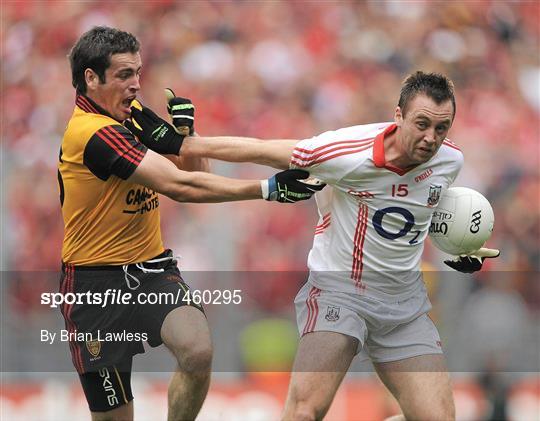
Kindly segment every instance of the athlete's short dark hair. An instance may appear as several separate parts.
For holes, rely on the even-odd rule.
[[[456,106],[454,92],[454,86],[452,81],[444,75],[437,73],[425,73],[421,71],[417,71],[406,78],[403,82],[400,94],[398,105],[401,109],[402,115],[405,116],[409,103],[419,94],[424,94],[433,100],[436,104],[440,104],[449,100],[453,103],[453,119],[456,112]]]
[[[121,53],[137,53],[140,48],[140,44],[136,37],[130,33],[113,28],[102,26],[97,26],[84,33],[73,47],[68,57],[70,62],[72,75],[72,83],[78,94],[85,94],[87,89],[84,72],[88,68],[92,69],[98,76],[101,83],[105,83],[105,71],[111,64],[111,55]]]

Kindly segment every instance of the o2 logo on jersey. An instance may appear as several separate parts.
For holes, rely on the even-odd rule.
[[[413,214],[409,210],[399,207],[389,207],[377,210],[372,217],[372,223],[376,231],[381,237],[392,240],[405,236],[411,231],[415,224],[415,219]],[[386,230],[383,226],[383,219],[389,214],[396,214],[400,215],[405,219],[405,223],[399,232],[391,232]],[[409,244],[416,244],[420,231],[417,231],[413,239],[409,241]]]

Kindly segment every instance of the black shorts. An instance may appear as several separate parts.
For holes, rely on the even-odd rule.
[[[189,289],[182,278],[175,261],[171,259],[163,263],[143,264],[144,268],[160,272],[144,272],[134,265],[129,265],[127,275],[121,266],[78,267],[64,263],[60,283],[60,293],[76,293],[85,303],[63,304],[60,309],[65,320],[65,336],[69,345],[74,366],[79,374],[98,371],[102,368],[123,365],[136,354],[144,352],[143,342],[145,341],[154,348],[162,343],[160,332],[164,320],[168,313],[174,309],[189,304],[183,298]],[[127,304],[120,303],[120,297],[126,302],[127,294],[132,294]],[[93,304],[89,304],[86,297],[92,293]],[[172,256],[172,252],[168,251],[157,257]],[[101,297],[101,304],[95,304],[99,293]],[[193,306],[203,311],[201,307],[189,302]],[[105,296],[108,302],[104,306]]]

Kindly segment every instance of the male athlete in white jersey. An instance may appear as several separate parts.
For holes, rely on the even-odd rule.
[[[286,420],[311,420],[323,418],[354,356],[361,351],[370,357],[380,378],[398,401],[403,413],[393,419],[452,420],[455,413],[451,387],[437,329],[427,315],[431,307],[420,271],[420,259],[434,207],[457,176],[463,164],[463,156],[458,147],[446,138],[455,116],[455,102],[452,82],[442,75],[417,72],[404,81],[392,123],[360,125],[329,132],[304,140],[269,140],[229,137],[185,139],[182,151],[184,155],[202,156],[234,162],[253,162],[279,168],[298,168],[308,170],[312,176],[329,185],[316,196],[320,216],[308,260],[310,277],[295,299],[298,325],[301,337],[295,361],[284,414]],[[446,263],[454,269],[469,272],[480,269],[484,258],[498,256],[498,250],[483,249],[474,256],[466,256]]]

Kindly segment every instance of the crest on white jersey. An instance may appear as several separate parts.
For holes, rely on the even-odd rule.
[[[439,202],[441,194],[442,186],[440,185],[435,185],[431,184],[429,189],[429,193],[427,201],[428,206],[431,207],[436,207]]]

